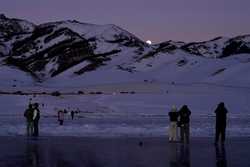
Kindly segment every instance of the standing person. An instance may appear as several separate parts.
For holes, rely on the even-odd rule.
[[[215,111],[216,117],[216,129],[215,144],[217,144],[219,140],[220,135],[221,137],[221,143],[224,144],[225,140],[225,135],[227,119],[227,115],[228,111],[225,106],[223,102],[222,102],[220,103],[219,103]]]
[[[38,135],[39,137],[39,125],[40,115],[39,104],[38,103],[34,103],[33,117],[34,127],[34,131],[33,136],[37,137]]]
[[[27,123],[26,127],[27,125],[26,131],[27,129],[27,136],[32,136],[33,134],[34,129],[33,120],[33,109],[32,104],[29,104],[28,108],[26,109],[24,113],[24,117],[26,118],[26,125]]]
[[[179,123],[181,135],[181,142],[184,142],[189,143],[190,127],[190,118],[191,112],[188,107],[187,105],[183,105],[181,109],[179,111],[180,119]]]
[[[71,113],[71,118],[73,121],[74,117],[74,111],[72,109],[70,115]]]
[[[64,111],[60,110],[58,112],[58,117],[59,125],[63,125],[64,119]]]
[[[170,143],[172,141],[177,141],[177,125],[179,113],[178,114],[176,106],[173,106],[171,110],[168,114],[170,119],[169,134],[169,139]]]

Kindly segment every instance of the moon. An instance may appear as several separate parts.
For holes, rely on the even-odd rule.
[[[150,44],[151,46],[152,42],[151,40],[147,40],[146,42],[149,46]]]

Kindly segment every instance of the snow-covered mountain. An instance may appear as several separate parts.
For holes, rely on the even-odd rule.
[[[0,38],[7,38],[15,35],[22,34],[30,33],[34,30],[35,26],[34,24],[25,20],[17,19],[14,18],[14,19],[7,18],[5,15],[1,14],[0,15]]]
[[[22,31],[19,25],[19,20],[13,19],[9,19],[2,15],[3,21],[1,30],[3,35],[9,29],[9,25],[13,25],[13,30],[17,33],[8,33],[8,38],[1,39],[0,50],[2,57],[5,57],[5,62],[9,65],[13,65],[18,67],[22,70],[30,73],[38,79],[44,80],[54,76],[80,63],[85,62],[85,66],[74,72],[79,75],[87,71],[93,70],[105,64],[106,61],[110,61],[112,57],[124,54],[127,54],[126,58],[131,59],[136,58],[137,54],[140,54],[144,49],[148,47],[146,43],[143,42],[133,35],[126,31],[114,25],[99,25],[80,23],[76,21],[65,21],[43,24],[35,26],[34,27],[33,31]],[[22,21],[22,26],[25,27],[31,26],[29,22]],[[126,53],[131,52],[130,54]]]
[[[206,57],[215,58],[221,58],[237,54],[246,53],[250,53],[250,36],[248,35],[243,35],[245,36],[240,36],[233,38],[231,38],[219,37],[209,41],[194,43],[190,43],[182,46],[181,48],[191,54],[198,55]]]
[[[95,83],[103,83],[139,81],[199,82],[221,82],[225,83],[229,81],[233,83],[239,82],[245,84],[250,83],[249,77],[250,73],[250,35],[239,36],[232,38],[219,37],[209,41],[190,43],[168,41],[153,45],[149,45],[124,29],[114,25],[98,25],[85,23],[81,23],[77,21],[61,21],[36,25],[25,20],[8,18],[4,15],[0,15],[0,45],[1,67],[2,71],[14,71],[8,73],[14,75],[18,71],[19,79],[13,79],[13,76],[2,76],[6,72],[1,72],[1,78],[4,78],[5,82],[13,85],[13,82],[23,83],[31,80],[36,83],[38,80],[43,84],[50,85],[56,83],[72,85],[79,85]]]

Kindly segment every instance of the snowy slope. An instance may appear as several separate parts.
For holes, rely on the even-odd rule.
[[[138,57],[139,51],[141,55],[145,49],[150,47],[132,34],[114,25],[97,25],[84,23],[80,23],[76,21],[63,21],[57,22],[47,23],[35,26],[34,30],[30,33],[29,31],[25,33],[17,31],[15,35],[6,41],[1,42],[0,54],[9,56],[6,59],[7,64],[16,66],[25,71],[30,73],[39,80],[43,81],[55,76],[74,66],[85,62],[89,64],[86,68],[83,67],[73,73],[80,75],[86,72],[94,70],[105,65],[115,57],[119,57],[120,63],[126,63]],[[13,19],[3,18],[13,24]],[[115,64],[116,66],[120,64]]]
[[[98,25],[85,23],[81,23],[76,21],[63,21],[65,22],[60,22],[54,23],[59,27],[64,28],[66,27],[77,33],[86,39],[91,41],[92,45],[94,45],[96,49],[95,50],[95,54],[100,54],[111,51],[122,45],[126,46],[133,45],[137,45],[142,47],[146,44],[132,34],[126,31],[115,25]]]
[[[249,50],[250,42],[250,35],[242,35],[244,36],[239,36],[232,38],[219,37],[209,41],[191,43],[181,46],[181,50],[182,49],[191,54],[197,55],[210,58],[219,58],[226,57],[237,54],[246,53],[250,54],[250,48]]]
[[[0,67],[0,81],[1,79],[0,86],[0,90],[5,91],[7,87],[8,88],[17,88],[19,89],[25,86],[31,86],[35,82],[34,80],[28,73],[21,71],[15,67],[3,66],[2,64]]]
[[[1,60],[3,68],[8,69],[7,66],[14,67],[20,70],[22,74],[29,74],[31,78],[35,78],[34,82],[39,81],[41,86],[52,87],[61,86],[80,87],[84,85],[90,85],[120,83],[128,82],[133,83],[143,82],[192,83],[214,83],[236,85],[244,86],[249,84],[249,66],[250,44],[250,35],[245,35],[232,38],[219,37],[209,41],[189,43],[170,41],[163,42],[155,45],[149,45],[124,29],[114,25],[98,25],[86,23],[81,23],[77,21],[61,21],[35,25],[27,21],[18,19],[11,19],[1,14],[0,21],[0,32],[6,36],[0,39],[0,50]],[[2,82],[10,83],[7,78]],[[33,81],[28,83],[32,85]]]
[[[203,42],[193,43],[192,43],[182,46],[182,50],[183,49],[188,52],[192,54],[198,55],[206,57],[210,58],[208,57],[216,58],[221,56],[226,42],[230,39],[228,38],[223,37],[219,37],[212,40]]]
[[[34,30],[35,26],[34,24],[25,20],[13,18],[7,18],[4,14],[0,14],[0,38],[3,38],[8,39],[8,38],[17,34],[23,34],[32,32]]]
[[[205,58],[186,54],[186,53],[181,51],[173,54],[161,54],[155,57],[156,58],[145,59],[138,63],[133,64],[132,66],[136,67],[135,70],[140,71],[152,78],[146,78],[149,80],[153,80],[161,82],[163,81],[171,83],[171,82],[186,83],[209,82],[217,83],[220,79],[220,83],[230,83],[234,85],[249,85],[249,75],[250,77],[249,69],[250,61],[249,63],[250,55],[247,54],[236,55],[222,59],[203,59]]]

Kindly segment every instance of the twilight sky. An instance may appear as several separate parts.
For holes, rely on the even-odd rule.
[[[4,13],[8,17],[16,17],[26,19],[37,24],[45,22],[72,19],[79,20],[77,21],[99,24],[115,24],[129,31],[144,40],[151,39],[154,43],[168,40],[193,41],[197,41],[208,40],[217,36],[226,36],[230,37],[242,34],[250,34],[250,0],[38,0],[1,0],[0,13]]]

